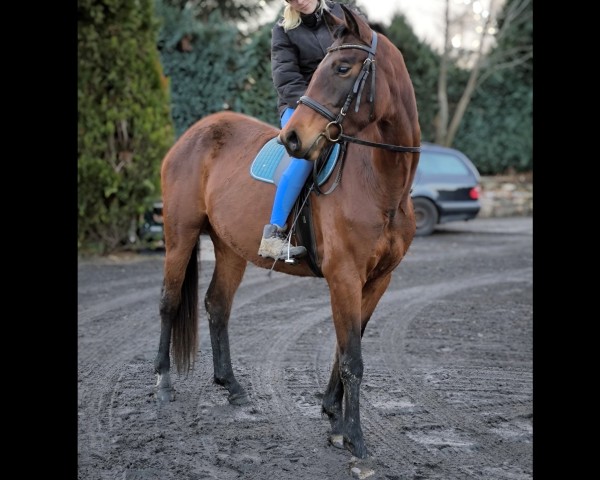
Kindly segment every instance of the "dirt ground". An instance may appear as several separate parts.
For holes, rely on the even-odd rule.
[[[329,422],[321,417],[320,400],[328,380],[335,342],[325,279],[303,278],[274,273],[250,265],[235,300],[230,327],[233,370],[252,398],[249,406],[229,406],[226,391],[212,382],[211,347],[205,313],[201,302],[200,349],[195,369],[188,377],[173,375],[177,400],[161,407],[155,399],[153,361],[157,351],[160,325],[158,306],[162,276],[163,252],[80,261],[78,267],[78,478],[82,480],[235,480],[319,480],[361,478],[396,480],[437,479],[527,480],[533,478],[533,381],[532,355],[533,305],[532,217],[485,219],[448,224],[429,237],[416,238],[372,317],[363,337],[364,376],[361,388],[361,421],[370,457],[361,461],[327,443]],[[202,299],[213,269],[209,238],[203,236],[200,284]]]

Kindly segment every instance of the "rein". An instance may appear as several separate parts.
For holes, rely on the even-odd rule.
[[[372,120],[374,107],[375,85],[375,75],[376,69],[374,56],[376,51],[378,39],[376,32],[372,31],[372,42],[370,47],[360,44],[346,44],[335,47],[331,47],[327,50],[327,54],[334,51],[345,49],[360,49],[369,53],[363,64],[361,71],[357,77],[354,84],[337,116],[332,113],[325,107],[316,101],[305,95],[299,98],[298,103],[304,104],[331,121],[326,126],[324,131],[317,139],[324,135],[331,142],[335,143],[340,142],[349,142],[398,152],[413,153],[421,152],[421,147],[411,147],[388,144],[369,141],[346,135],[343,132],[342,123],[352,102],[357,94],[355,106],[355,112],[359,111],[361,97],[364,86],[369,75],[372,69],[371,89],[369,97],[370,109],[369,120]],[[332,138],[330,131],[331,126],[339,129],[339,133],[336,138]]]

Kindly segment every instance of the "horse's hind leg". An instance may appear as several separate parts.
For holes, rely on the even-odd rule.
[[[158,352],[154,362],[154,368],[157,375],[157,398],[161,401],[172,401],[175,397],[170,374],[170,355],[171,343],[173,339],[173,355],[178,371],[189,371],[197,351],[198,263],[198,241],[200,228],[193,228],[181,233],[176,242],[168,235],[166,239],[167,245],[165,254],[164,273],[160,304],[161,329]]]
[[[205,297],[205,305],[208,317],[213,355],[214,378],[215,383],[224,386],[229,392],[228,400],[231,404],[240,405],[248,403],[249,399],[243,387],[239,384],[234,375],[231,362],[228,328],[229,320],[234,296],[242,280],[247,264],[246,260],[240,257],[215,237],[213,241],[215,249],[215,267],[211,281]]]

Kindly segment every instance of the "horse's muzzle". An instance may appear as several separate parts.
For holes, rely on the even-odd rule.
[[[279,135],[279,139],[286,149],[289,155],[296,158],[301,158],[312,161],[316,160],[319,156],[322,146],[319,149],[319,141],[322,137],[322,135],[317,136],[314,142],[306,150],[303,146],[303,143],[294,129],[285,132],[282,130]]]

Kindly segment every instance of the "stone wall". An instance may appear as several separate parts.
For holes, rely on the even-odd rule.
[[[483,218],[488,217],[533,216],[533,191],[532,174],[515,174],[504,176],[481,176],[481,193],[480,198],[482,207],[478,216]]]

